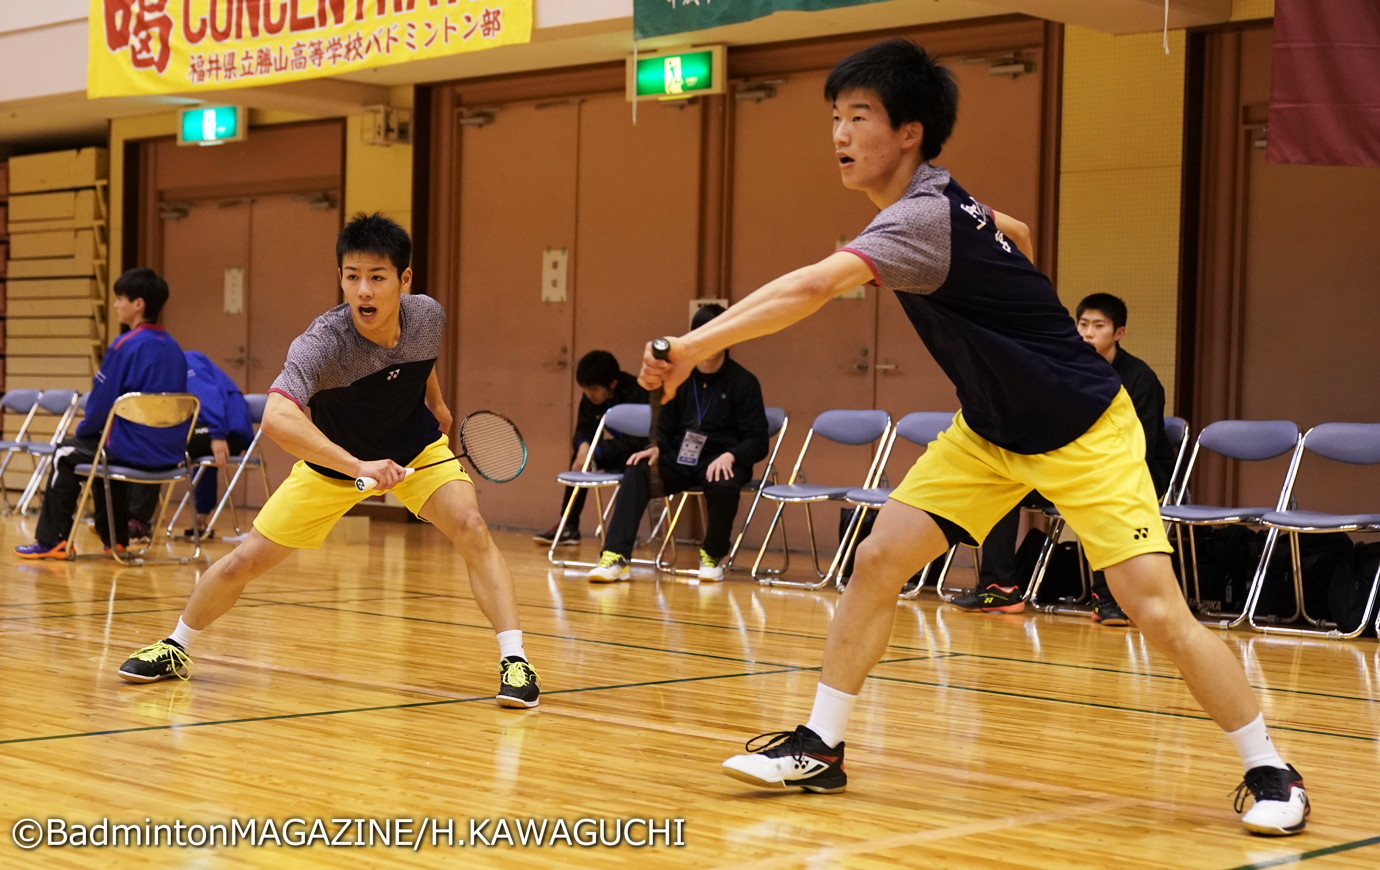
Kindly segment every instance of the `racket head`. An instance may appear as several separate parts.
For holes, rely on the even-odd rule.
[[[490,411],[476,411],[466,416],[460,426],[459,437],[463,453],[469,460],[474,471],[486,480],[497,483],[504,483],[515,479],[524,469],[528,458],[527,447],[516,425],[503,415]]]

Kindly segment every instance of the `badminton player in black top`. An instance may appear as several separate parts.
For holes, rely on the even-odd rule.
[[[346,302],[321,315],[291,345],[284,369],[272,385],[262,424],[267,435],[300,460],[258,514],[247,539],[209,568],[197,583],[173,634],[136,652],[120,667],[120,677],[133,682],[151,682],[170,677],[188,678],[192,664],[187,651],[198,635],[235,604],[246,584],[286,559],[296,548],[318,548],[341,516],[369,494],[356,490],[355,478],[373,478],[378,492],[392,490],[412,512],[436,526],[456,545],[465,561],[476,602],[496,632],[500,650],[500,706],[535,707],[540,699],[537,675],[525,658],[511,575],[480,514],[472,484],[459,462],[447,462],[407,475],[405,467],[417,468],[452,456],[446,435],[453,422],[434,369],[446,319],[440,305],[430,297],[409,294],[411,241],[401,226],[378,214],[357,216],[342,229],[337,244],[339,275]]]
[[[840,293],[867,281],[895,292],[917,333],[956,387],[962,411],[896,488],[858,552],[855,570],[830,627],[814,707],[806,724],[748,742],[748,754],[733,756],[722,767],[731,776],[757,785],[832,793],[846,788],[843,733],[858,691],[888,645],[898,592],[908,577],[962,538],[980,539],[1032,488],[1051,499],[1081,538],[1093,569],[1104,569],[1114,595],[1148,640],[1177,666],[1194,697],[1236,746],[1246,772],[1237,807],[1254,798],[1241,820],[1252,833],[1283,835],[1302,831],[1309,808],[1301,779],[1274,748],[1243,669],[1226,645],[1193,617],[1177,585],[1148,467],[1142,427],[1114,369],[1081,339],[1049,283],[1020,251],[1025,225],[980,204],[933,161],[952,129],[957,115],[957,90],[951,74],[910,41],[890,40],[862,50],[833,68],[824,91],[833,108],[833,145],[844,185],[866,193],[880,212],[854,241],[823,260],[771,281],[705,326],[673,340],[666,362],[645,351],[640,382],[674,392],[699,361],[750,338],[778,332],[818,310]]]

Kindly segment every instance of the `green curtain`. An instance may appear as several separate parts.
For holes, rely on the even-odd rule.
[[[634,36],[638,39],[669,34],[687,32],[746,21],[765,16],[779,10],[794,10],[813,11],[872,3],[880,0],[634,0]]]

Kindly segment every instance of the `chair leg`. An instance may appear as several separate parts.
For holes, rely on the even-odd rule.
[[[789,549],[785,549],[786,559],[780,572],[759,581],[767,585],[818,590],[829,584],[832,578],[829,571],[820,571],[818,549],[809,502],[804,503],[807,530],[810,538],[810,546],[813,569],[819,579],[815,582],[784,580],[783,576],[789,564]],[[782,503],[777,513],[778,518],[786,503]],[[759,551],[759,560],[767,544],[764,539],[763,549]],[[756,566],[754,566],[754,576],[756,576]]]
[[[749,575],[764,585],[771,585],[771,578],[783,574],[788,567],[790,557],[788,548],[783,549],[784,559],[782,568],[775,571],[764,571],[760,569],[762,559],[770,542],[772,534],[780,522],[785,503],[778,502],[762,542],[759,547]]]
[[[847,584],[842,574],[843,567],[854,556],[868,508],[864,506],[856,506],[842,537],[837,550],[828,570],[828,574],[834,577],[836,589],[841,592],[845,589]]]
[[[16,505],[16,513],[21,516],[35,516],[38,511],[30,511],[30,504],[41,488],[52,460],[52,456],[44,455],[38,457],[32,474],[21,496]]]

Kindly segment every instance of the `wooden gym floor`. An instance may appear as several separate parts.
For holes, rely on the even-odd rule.
[[[369,544],[335,544],[299,555],[249,587],[241,604],[198,641],[194,679],[139,686],[121,682],[115,671],[130,651],[169,633],[196,575],[192,567],[123,568],[106,560],[46,563],[6,561],[0,591],[0,652],[6,689],[0,715],[0,867],[473,867],[860,868],[1373,868],[1380,864],[1380,646],[1374,641],[1306,643],[1233,632],[1224,637],[1245,662],[1282,749],[1306,776],[1315,811],[1306,835],[1278,840],[1250,837],[1237,826],[1230,799],[1241,772],[1229,745],[1135,630],[1103,628],[1072,616],[959,614],[929,594],[898,605],[892,645],[864,691],[848,736],[849,791],[832,796],[750,790],[717,770],[746,738],[805,720],[836,595],[764,588],[741,578],[709,586],[635,570],[634,582],[592,587],[579,574],[552,572],[526,534],[496,533],[516,576],[528,653],[543,677],[543,704],[530,712],[496,707],[496,644],[471,597],[462,563],[433,528],[375,521]],[[367,831],[332,819],[431,826],[420,847],[48,847],[24,852],[13,843],[20,819],[61,819],[70,825],[229,825],[231,820],[324,820],[315,836],[357,843]],[[578,819],[601,819],[611,841],[621,821],[636,841],[648,838],[644,819],[661,826],[652,846],[573,846],[598,830]],[[568,837],[543,846],[509,846],[522,825],[564,819]],[[0,520],[4,550],[32,539],[32,520]],[[444,846],[448,837],[469,840],[472,822],[489,845]]]

